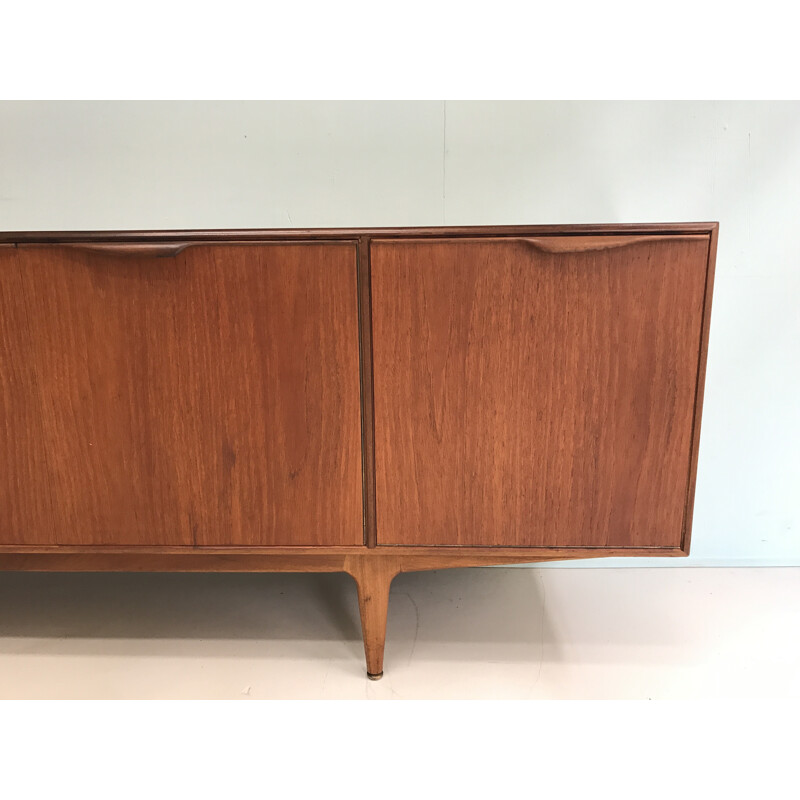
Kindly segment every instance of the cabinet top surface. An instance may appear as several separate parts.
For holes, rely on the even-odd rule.
[[[127,242],[148,241],[234,241],[334,239],[343,240],[390,237],[397,238],[480,236],[494,237],[503,236],[560,235],[568,236],[591,235],[657,234],[661,235],[712,234],[718,227],[718,222],[674,222],[670,223],[592,224],[565,224],[502,226],[450,226],[428,227],[245,229],[144,230],[60,231],[0,232],[0,244],[79,242],[91,241],[106,242],[123,241]]]

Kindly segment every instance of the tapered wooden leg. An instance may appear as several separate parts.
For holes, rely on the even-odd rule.
[[[391,582],[399,570],[394,557],[356,557],[348,560],[347,570],[354,578],[357,584],[362,630],[367,666],[367,674],[370,679],[377,680],[382,677],[389,594]]]

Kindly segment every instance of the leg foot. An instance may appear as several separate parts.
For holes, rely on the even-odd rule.
[[[355,556],[348,560],[347,570],[357,582],[360,613],[367,667],[368,679],[379,680],[383,674],[383,661],[390,585],[398,570],[394,559],[390,557],[384,558],[377,556]]]

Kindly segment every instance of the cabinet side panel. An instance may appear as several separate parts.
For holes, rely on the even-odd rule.
[[[684,523],[709,235],[672,237],[638,236],[372,242],[372,272],[377,534],[378,544],[425,545],[608,547],[680,547]]]
[[[362,537],[358,330],[355,245],[348,243],[275,244],[264,245],[196,244],[167,256],[118,250],[41,246],[20,247],[2,263],[0,274],[0,448],[0,544],[238,546],[361,545]]]

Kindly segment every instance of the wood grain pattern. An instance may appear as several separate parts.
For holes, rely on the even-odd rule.
[[[198,243],[172,252],[136,252],[35,245],[4,249],[0,254],[0,540],[1,544],[150,545],[359,545],[363,543],[356,261],[354,242],[228,246]]]
[[[618,248],[587,247],[577,237],[570,246],[533,247],[521,239],[452,240],[373,240],[371,247],[375,416],[377,541],[381,545],[666,547],[680,548],[684,528],[709,248],[709,234],[649,238]]]

